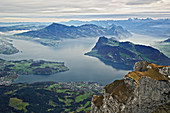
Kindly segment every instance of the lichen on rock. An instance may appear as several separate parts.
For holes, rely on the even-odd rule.
[[[168,76],[170,75],[169,70],[169,66],[161,66],[151,63],[144,61],[140,62],[137,62],[134,67],[134,71],[131,72],[126,75],[123,79],[119,80],[117,80],[105,86],[103,90],[103,95],[97,96],[93,96],[92,104],[91,108],[91,113],[153,113],[151,112],[156,113],[156,112],[163,113],[168,113],[170,106],[169,101],[170,103],[170,85]]]

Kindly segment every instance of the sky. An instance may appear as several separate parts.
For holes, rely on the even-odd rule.
[[[0,22],[31,22],[35,21],[36,22],[57,22],[61,21],[78,20],[96,20],[113,19],[118,20],[116,19],[138,18],[170,18],[170,0],[81,0],[29,0],[0,0]]]

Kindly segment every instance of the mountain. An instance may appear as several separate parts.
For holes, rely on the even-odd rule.
[[[94,95],[92,101],[91,109],[91,113],[169,113],[170,111],[170,82],[170,72],[167,70],[170,70],[170,66],[162,66],[151,63],[145,62],[147,61],[143,61],[141,62],[137,62],[134,66],[134,71],[128,73],[123,79],[119,80],[117,80],[107,85],[103,88],[103,95]]]
[[[135,18],[131,19],[133,18],[129,18],[128,20],[97,20],[87,21],[71,20],[67,22],[60,22],[61,24],[70,25],[74,25],[79,26],[85,24],[93,24],[104,27],[108,27],[113,24],[118,25],[123,25],[123,27],[125,27],[132,28],[132,26],[129,25],[133,25],[133,27],[136,26],[141,25],[141,24],[155,21],[163,21],[168,19],[162,19],[154,20],[151,18],[141,19]]]
[[[43,28],[47,25],[16,25],[14,26],[4,26],[0,27],[0,32],[5,32],[17,30],[33,30]]]
[[[9,55],[11,55],[19,52],[19,50],[15,47],[14,46],[14,45],[7,40],[3,39],[0,39],[0,54]]]
[[[150,18],[143,19],[135,18],[130,18],[127,20],[105,20],[97,21],[99,20],[87,21],[80,21],[76,20],[67,22],[60,22],[67,25],[76,25],[89,24],[93,24],[107,28],[108,27],[113,24],[117,26],[121,26],[126,29],[127,29],[131,32],[145,35],[150,35],[156,37],[168,37],[170,36],[169,32],[170,34],[170,19],[155,19],[157,20]]]
[[[166,39],[168,40],[162,41],[165,42],[170,42],[170,38]]]
[[[167,39],[163,41],[160,41],[159,43],[159,41],[154,43],[154,44],[151,45],[156,48],[160,51],[164,53],[164,54],[170,58],[170,38]]]
[[[65,38],[70,38],[74,39],[77,38],[90,37],[94,37],[106,35],[116,36],[120,38],[126,38],[132,35],[128,32],[128,31],[124,29],[120,26],[118,26],[112,25],[109,29],[107,28],[100,27],[96,25],[92,24],[87,24],[79,26],[67,26],[62,24],[54,23],[50,25],[42,29],[41,29],[34,31],[25,32],[20,34],[16,34],[19,36],[26,36],[42,38],[46,39],[50,39],[59,40]]]
[[[152,62],[158,64],[166,65],[170,65],[170,59],[158,50],[153,48],[149,46],[141,45],[134,44],[130,42],[120,42],[116,40],[113,38],[107,39],[109,38],[104,37],[100,37],[94,48],[93,48],[91,52],[85,53],[85,55],[93,56],[98,58],[102,60],[102,61],[106,61],[115,64],[113,63],[118,63],[128,65],[132,67],[135,63],[135,62],[140,61],[147,60],[145,61]]]

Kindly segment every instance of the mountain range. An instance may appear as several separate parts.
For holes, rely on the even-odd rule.
[[[162,41],[160,41],[156,42],[151,45],[156,48],[160,51],[164,53],[164,54],[170,58],[170,38],[167,39]]]
[[[84,21],[72,20],[68,22],[60,22],[67,25],[76,25],[89,24],[93,24],[107,28],[108,27],[113,24],[118,25],[116,26],[121,26],[126,29],[127,29],[131,32],[139,34],[150,35],[156,37],[168,37],[170,36],[169,32],[170,34],[170,19],[156,19],[148,18],[144,19],[134,18],[130,18],[127,20],[103,20],[99,21],[95,20],[91,21]]]
[[[73,39],[87,37],[96,37],[106,35],[111,36],[115,36],[119,38],[126,38],[132,35],[128,32],[128,31],[124,29],[120,26],[115,26],[114,24],[109,27],[110,28],[105,28],[92,24],[87,24],[79,26],[68,26],[61,24],[56,23],[52,23],[52,24],[42,29],[37,30],[33,31],[26,32],[18,34],[16,35],[21,36],[26,36],[39,38],[50,39],[59,40],[65,38],[69,38]]]
[[[169,38],[165,40],[163,41],[165,42],[170,42],[170,38]]]
[[[0,26],[0,32],[4,32],[13,31],[26,30],[35,30],[40,29],[45,27],[45,25],[16,25],[12,26]]]
[[[134,44],[130,42],[120,42],[116,40],[113,38],[100,37],[94,48],[93,48],[91,52],[85,53],[85,55],[93,56],[98,58],[102,60],[102,61],[106,61],[111,63],[112,64],[117,63],[121,63],[127,65],[132,66],[136,63],[134,62],[141,61],[146,60],[146,61],[155,63],[161,65],[170,65],[170,59],[158,50],[149,46],[141,45]]]

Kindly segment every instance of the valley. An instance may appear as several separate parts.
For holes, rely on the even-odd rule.
[[[36,83],[30,84],[26,83],[20,84],[13,84],[9,86],[0,86],[0,90],[1,96],[0,94],[0,99],[3,104],[1,102],[0,106],[1,112],[7,113],[8,112],[37,112],[46,113],[67,112],[76,112],[81,113],[86,111],[90,111],[91,102],[91,98],[93,94],[101,94],[101,89],[104,87],[94,82],[42,82]]]
[[[28,25],[21,26],[19,25],[11,27],[1,27],[2,33],[0,34],[3,45],[1,50],[7,52],[0,54],[0,94],[1,92],[0,101],[4,101],[0,106],[1,111],[6,112],[37,112],[46,113],[75,112],[79,113],[88,112],[92,109],[94,110],[94,103],[91,104],[91,100],[93,102],[101,100],[103,96],[92,96],[95,95],[103,95],[102,90],[103,86],[116,80],[121,79],[126,75],[131,78],[136,82],[143,74],[140,72],[136,74],[131,71],[135,62],[144,60],[155,64],[151,65],[154,66],[157,64],[162,65],[170,65],[169,52],[169,43],[166,36],[155,37],[147,34],[146,35],[130,32],[117,24],[101,22],[96,22],[97,25],[87,23],[78,26],[58,24],[57,23],[37,25],[34,29],[34,25],[26,26]],[[145,74],[150,77],[154,77],[153,75],[147,74],[153,72],[159,80],[159,74],[150,69]],[[165,81],[169,80],[168,75],[166,78],[161,80]],[[114,92],[113,95],[119,95],[119,92]],[[120,80],[120,86],[125,83]],[[123,99],[118,99],[119,101],[124,102],[124,96]],[[125,95],[129,96],[125,89]],[[100,103],[95,104],[97,107]],[[3,42],[6,39],[6,43]],[[104,37],[106,36],[111,38]]]

